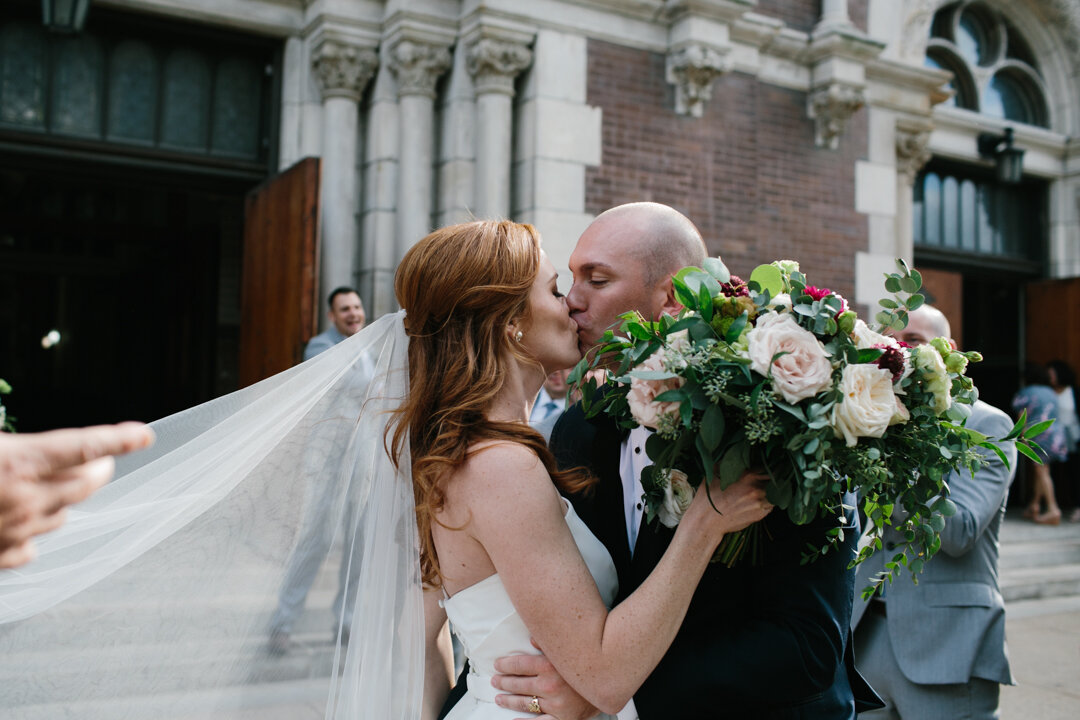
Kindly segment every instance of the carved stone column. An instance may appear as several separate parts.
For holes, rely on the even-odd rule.
[[[378,63],[377,57],[373,49],[326,38],[316,45],[312,54],[312,66],[321,93],[323,114],[321,193],[321,241],[320,296],[339,286],[354,284],[358,249],[357,212],[359,200],[359,181],[355,161],[358,149],[358,102]]]
[[[666,80],[676,86],[675,109],[677,114],[702,117],[705,106],[711,97],[713,79],[731,70],[731,61],[727,54],[703,45],[694,43],[668,55],[666,66]]]
[[[431,230],[433,161],[433,131],[435,88],[438,78],[450,67],[451,57],[447,47],[403,38],[391,45],[389,66],[398,84],[398,99],[400,111],[400,141],[396,244],[399,258],[414,244]]]
[[[897,256],[911,260],[913,256],[913,185],[918,172],[933,155],[928,146],[933,125],[927,120],[917,120],[901,118],[897,123],[895,131],[896,163],[898,177],[895,228]]]
[[[513,112],[514,78],[531,64],[532,54],[527,45],[482,37],[467,47],[467,68],[474,81],[476,96],[476,135],[475,214],[481,218],[507,218],[510,212],[512,116]]]
[[[850,26],[851,23],[848,11],[848,4],[847,0],[822,0],[822,10],[820,19],[815,29],[817,31],[829,28]]]
[[[834,82],[812,91],[808,96],[807,105],[808,118],[815,120],[815,144],[819,147],[824,147],[834,150],[838,148],[839,138],[847,122],[853,114],[865,104],[865,90],[861,87],[841,82]]]

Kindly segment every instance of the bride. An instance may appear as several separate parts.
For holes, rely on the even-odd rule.
[[[431,633],[449,617],[469,657],[468,695],[450,713],[451,720],[513,718],[520,714],[494,705],[493,660],[507,654],[531,651],[530,635],[573,688],[601,711],[613,714],[621,710],[663,656],[679,628],[695,588],[723,534],[763,518],[768,508],[762,493],[749,480],[712,493],[718,512],[711,508],[704,492],[697,494],[662,561],[642,586],[610,612],[616,590],[614,566],[604,547],[587,530],[558,492],[583,491],[590,480],[581,473],[559,471],[541,437],[526,424],[534,400],[547,374],[579,361],[577,328],[556,285],[557,276],[532,227],[508,222],[478,222],[437,230],[408,251],[398,270],[396,289],[410,337],[410,395],[400,411],[394,440],[399,447],[408,434],[417,507],[423,580],[430,588],[425,605]],[[425,705],[437,708],[443,698],[432,689]],[[538,712],[535,700],[521,710]]]
[[[771,509],[751,473],[725,491],[711,490],[717,513],[702,492],[693,500],[663,561],[637,591],[609,612],[617,588],[612,560],[559,494],[586,491],[590,480],[584,473],[559,471],[541,437],[525,425],[530,405],[548,372],[577,362],[576,332],[534,229],[527,225],[484,221],[443,228],[412,247],[399,268],[394,285],[404,312],[390,315],[312,360],[244,390],[154,423],[158,444],[119,466],[117,479],[71,513],[68,525],[39,542],[40,558],[22,570],[0,572],[0,706],[10,718],[315,718],[412,720],[434,716],[447,693],[450,674],[445,621],[449,617],[469,657],[468,693],[452,712],[453,720],[520,717],[494,704],[493,659],[512,653],[534,652],[532,638],[576,691],[599,709],[612,714],[624,706],[670,645],[699,579],[722,535],[760,519]],[[266,653],[266,629],[290,557],[315,509],[337,537],[330,554],[344,554],[343,573],[359,577],[350,627],[328,610],[334,582],[316,583],[309,610],[294,633],[294,648],[283,657]],[[532,701],[520,710],[541,713]]]

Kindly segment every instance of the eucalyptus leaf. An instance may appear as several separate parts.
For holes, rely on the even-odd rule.
[[[662,370],[634,370],[629,373],[629,377],[645,380],[663,380],[677,378],[677,374],[673,372]]]
[[[704,260],[703,269],[711,275],[720,283],[726,283],[730,282],[731,274],[725,264],[718,258],[709,257]]]
[[[701,423],[701,437],[705,446],[710,452],[715,450],[720,444],[723,438],[725,427],[725,417],[722,409],[719,405],[710,404],[704,413]]]
[[[750,280],[756,283],[762,292],[768,291],[771,297],[775,297],[784,292],[783,275],[779,268],[770,264],[757,266],[751,273]]]
[[[723,490],[740,478],[745,470],[749,467],[749,446],[745,443],[738,443],[727,450],[717,467],[718,479]]]
[[[900,280],[897,276],[888,276],[885,281],[884,285],[886,290],[892,293],[896,293],[902,290]]]

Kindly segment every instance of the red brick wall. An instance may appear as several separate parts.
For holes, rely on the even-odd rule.
[[[794,29],[806,32],[810,31],[820,18],[821,6],[821,0],[758,0],[754,12],[784,21],[786,25]]]
[[[817,23],[820,17],[822,0],[758,0],[754,12],[784,21],[791,28],[805,32],[809,32]],[[848,12],[853,24],[865,31],[866,27],[867,0],[848,0]]]
[[[592,214],[625,202],[650,200],[672,205],[688,215],[699,226],[713,255],[721,254],[732,271],[745,276],[758,264],[780,258],[798,259],[812,282],[854,297],[854,252],[867,249],[868,219],[854,210],[854,165],[866,149],[866,112],[861,109],[852,120],[837,152],[815,148],[813,122],[806,117],[806,93],[770,86],[742,73],[731,73],[714,81],[712,98],[700,120],[674,114],[674,87],[665,82],[663,55],[590,40],[588,103],[603,109],[603,152],[601,165],[586,171],[586,210]]]

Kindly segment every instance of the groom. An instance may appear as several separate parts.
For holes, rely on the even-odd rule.
[[[827,518],[806,526],[795,526],[778,510],[764,521],[767,532],[760,565],[711,566],[701,582],[675,642],[633,699],[641,720],[717,717],[851,719],[858,710],[879,706],[877,698],[853,668],[848,628],[852,605],[854,570],[847,569],[858,539],[858,529],[847,530],[842,544],[811,564],[799,564],[809,543],[819,544],[834,521]],[[566,300],[577,323],[582,351],[592,348],[622,312],[637,310],[650,319],[679,312],[670,276],[686,265],[701,266],[707,254],[702,236],[690,220],[672,208],[654,203],[634,203],[613,208],[599,215],[581,236],[569,262],[575,280]],[[600,478],[590,497],[573,498],[577,512],[610,551],[618,571],[621,599],[634,591],[660,559],[672,536],[672,530],[642,521],[640,469],[650,463],[644,452],[645,430],[620,431],[607,416],[586,419],[579,404],[569,409],[554,428],[551,445],[561,467],[587,466]],[[521,711],[535,695],[543,711],[564,720],[589,716],[590,708],[557,674],[543,656],[519,655],[500,659],[495,685],[506,693],[497,700],[502,706]]]

